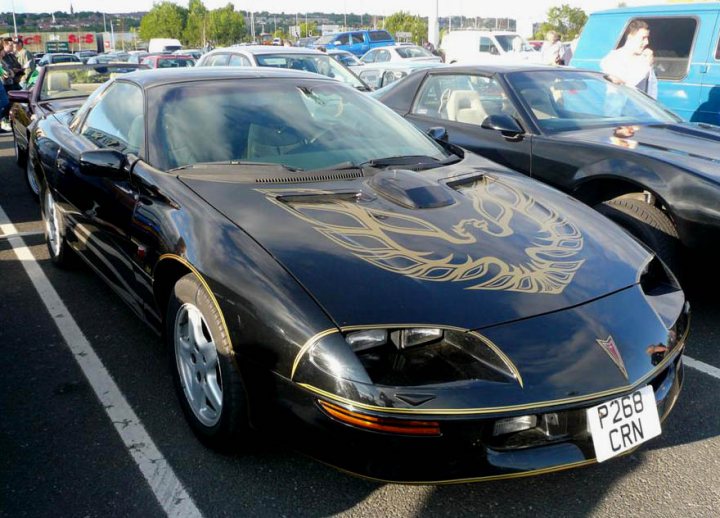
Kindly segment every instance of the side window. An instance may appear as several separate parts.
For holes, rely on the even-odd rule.
[[[111,148],[126,153],[138,154],[144,141],[143,95],[139,87],[126,82],[117,82],[109,87],[94,107],[90,110],[80,133],[101,148]]]
[[[350,43],[350,35],[348,34],[339,34],[335,40],[337,43],[338,41],[340,45],[349,45]]]
[[[228,66],[228,58],[229,58],[228,54],[217,54],[210,57],[207,62],[205,66]]]
[[[361,59],[366,63],[374,63],[376,60],[377,55],[377,51],[370,51]]]
[[[487,37],[481,37],[480,39],[479,48],[479,52],[488,53],[490,53],[494,45],[491,39]]]
[[[237,54],[232,54],[229,59],[228,66],[250,66],[250,62],[245,56]]]
[[[687,17],[666,17],[662,18],[634,18],[628,21],[640,20],[648,24],[649,30],[649,48],[653,51],[655,59],[655,72],[658,79],[681,79],[686,76],[692,52],[692,48],[698,26],[698,19]],[[626,29],[617,46],[618,48],[624,45],[627,37],[628,30]]]
[[[355,33],[351,33],[352,44],[360,44],[364,43],[364,38],[362,33],[357,32]]]
[[[378,56],[377,57],[376,62],[385,62],[390,61],[391,56],[389,52],[385,50],[383,50],[378,52]]]
[[[429,76],[421,88],[417,103],[413,109],[413,113],[427,117],[480,126],[487,116],[505,114],[516,118],[517,114],[501,85],[492,77],[472,75],[444,75]]]

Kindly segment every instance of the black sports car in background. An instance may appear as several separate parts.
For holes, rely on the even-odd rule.
[[[214,448],[248,443],[247,426],[272,430],[323,461],[366,476],[396,481],[475,480],[536,474],[592,463],[630,450],[658,433],[680,390],[688,311],[682,289],[652,253],[586,206],[546,186],[451,145],[435,141],[374,100],[331,79],[302,72],[267,69],[200,68],[132,73],[112,80],[78,110],[60,112],[37,123],[29,153],[41,180],[41,204],[51,259],[61,266],[76,254],[104,278],[133,310],[166,337],[181,406],[196,435]]]
[[[29,90],[9,91],[9,99],[13,104],[10,113],[17,164],[25,168],[27,184],[36,197],[39,193],[39,188],[31,163],[26,160],[28,152],[28,144],[31,124],[36,120],[58,111],[79,107],[102,83],[119,74],[149,68],[144,65],[111,64],[107,65],[86,65],[78,63],[64,63],[60,64],[50,64],[40,68],[34,85]]]
[[[673,270],[677,270],[678,241],[690,247],[716,247],[720,236],[720,213],[717,209],[720,192],[720,128],[702,124],[686,123],[653,100],[634,89],[613,83],[598,73],[554,67],[484,66],[459,66],[431,69],[417,72],[374,96],[422,129],[440,125],[447,129],[449,141],[568,192],[617,222],[654,250]]]

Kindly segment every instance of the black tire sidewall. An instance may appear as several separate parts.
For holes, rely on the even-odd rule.
[[[220,313],[203,285],[195,274],[188,274],[178,280],[171,292],[167,307],[164,332],[174,384],[183,412],[194,433],[205,444],[215,449],[226,450],[235,448],[233,441],[245,427],[247,410],[242,380],[234,362],[231,344],[223,325]],[[199,421],[186,398],[177,364],[174,339],[175,323],[179,309],[186,303],[192,303],[201,311],[217,349],[223,389],[223,404],[220,418],[215,425],[208,427]]]

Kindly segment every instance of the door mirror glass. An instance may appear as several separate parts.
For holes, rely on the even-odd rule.
[[[438,126],[436,127],[432,127],[428,129],[427,134],[435,140],[444,142],[448,142],[448,133],[445,127]]]

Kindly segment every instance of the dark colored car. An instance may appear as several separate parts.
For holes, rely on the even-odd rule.
[[[28,145],[31,125],[35,120],[43,118],[57,111],[78,107],[103,83],[115,75],[148,68],[143,65],[110,64],[106,65],[84,65],[80,63],[66,63],[68,64],[48,65],[39,69],[37,80],[31,90],[9,91],[9,99],[13,104],[10,113],[16,159],[18,164],[25,169],[28,186],[35,195],[39,195],[39,188],[31,161],[27,161]]]
[[[183,68],[195,66],[195,59],[188,55],[161,54],[159,55],[151,55],[143,57],[141,62],[151,68]]]
[[[83,63],[87,63],[88,59],[92,57],[96,56],[99,54],[95,51],[87,50],[83,50],[75,52],[75,55],[80,58]]]
[[[45,53],[39,61],[37,66],[43,66],[51,64],[70,63],[81,63],[82,61],[80,57],[74,54],[64,53]]]
[[[449,141],[567,192],[598,210],[624,227],[650,247],[674,270],[678,269],[678,240],[688,247],[716,247],[720,239],[720,213],[717,209],[720,192],[720,127],[684,122],[652,99],[634,89],[613,83],[601,74],[573,69],[538,67],[467,66],[424,70],[414,74],[378,94],[377,98],[422,129],[437,126],[447,128]]]
[[[165,336],[180,403],[194,432],[210,446],[248,446],[247,428],[275,431],[298,448],[349,471],[385,480],[420,481],[506,478],[584,465],[627,451],[660,432],[660,421],[670,412],[682,385],[682,355],[689,319],[684,295],[669,271],[646,248],[581,203],[549,187],[424,134],[373,99],[326,77],[288,70],[220,67],[149,71],[117,77],[77,111],[61,112],[37,122],[30,154],[42,181],[42,207],[51,261],[62,266],[76,254],[101,275],[140,317]]]

